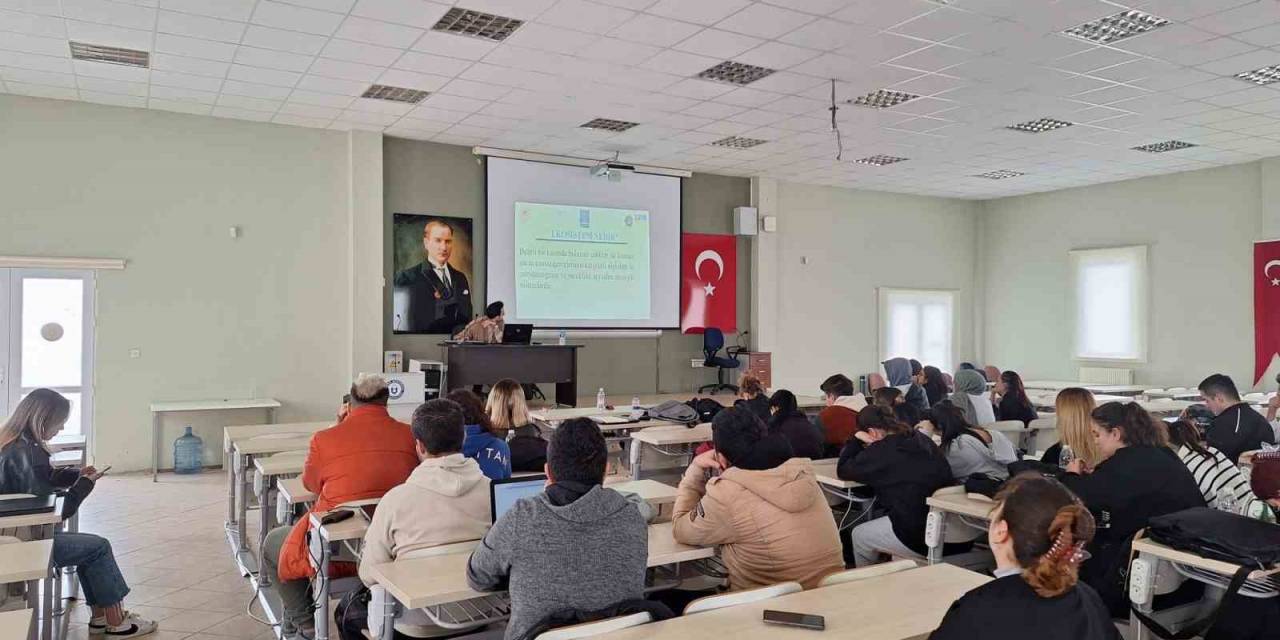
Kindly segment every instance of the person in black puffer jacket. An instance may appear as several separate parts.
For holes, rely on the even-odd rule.
[[[772,414],[768,422],[769,434],[779,434],[789,442],[794,456],[815,459],[822,459],[824,446],[823,435],[818,427],[813,423],[799,410],[795,395],[788,390],[783,389],[775,392],[768,403]]]

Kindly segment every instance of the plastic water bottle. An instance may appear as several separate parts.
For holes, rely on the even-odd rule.
[[[639,396],[633,396],[631,403],[631,419],[638,420],[643,417],[644,411],[641,407]]]
[[[1228,488],[1224,487],[1217,492],[1215,499],[1215,509],[1228,513],[1239,514],[1239,505],[1236,497]]]
[[[1074,453],[1070,446],[1064,444],[1061,448],[1058,462],[1060,469],[1066,469],[1075,458]]]
[[[602,386],[598,392],[596,400],[596,408],[601,410],[606,409],[607,403],[605,390]]]
[[[558,345],[563,346],[567,344],[567,330],[561,329],[558,335]]]
[[[186,425],[184,434],[175,440],[174,447],[174,466],[175,473],[182,474],[200,473],[203,469],[203,440],[192,433],[192,426]]]

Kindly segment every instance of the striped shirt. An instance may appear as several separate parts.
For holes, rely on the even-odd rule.
[[[1218,495],[1225,489],[1234,496],[1239,508],[1247,504],[1253,499],[1252,491],[1249,482],[1240,471],[1238,467],[1220,451],[1212,446],[1204,445],[1211,456],[1206,457],[1183,445],[1177,452],[1180,459],[1192,474],[1203,495],[1207,505],[1216,508]]]

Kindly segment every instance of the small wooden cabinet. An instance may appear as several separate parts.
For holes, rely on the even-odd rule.
[[[771,352],[765,352],[750,351],[741,353],[740,357],[743,363],[742,373],[751,375],[759,379],[764,387],[768,389],[772,387],[771,376]]]

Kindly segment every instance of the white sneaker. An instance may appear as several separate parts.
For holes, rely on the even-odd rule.
[[[128,638],[136,638],[148,635],[156,631],[158,626],[156,622],[142,618],[132,613],[128,613],[123,622],[119,627],[106,627],[103,637],[107,639]]]

